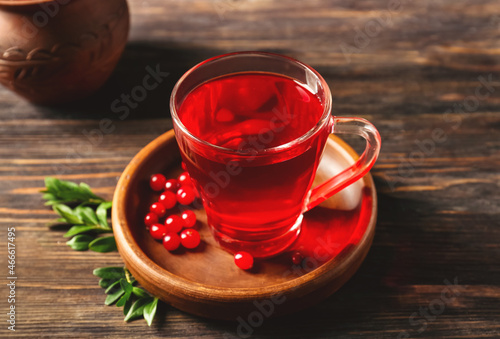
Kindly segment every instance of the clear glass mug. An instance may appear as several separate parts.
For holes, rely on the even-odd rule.
[[[201,196],[209,224],[216,239],[223,247],[232,252],[245,251],[256,257],[268,257],[281,253],[293,243],[299,234],[304,213],[362,177],[372,168],[379,154],[381,141],[378,131],[371,123],[361,118],[331,116],[331,92],[325,80],[311,67],[289,57],[264,52],[238,52],[215,57],[196,65],[182,76],[173,89],[170,104],[176,138],[188,172]],[[206,100],[196,101],[194,91],[202,85],[214,80],[230,77],[233,85],[217,97],[217,92],[211,91],[211,99],[215,108],[218,99],[225,100],[235,93],[248,92],[245,75],[254,74],[291,79],[318,98],[321,105],[318,119],[304,134],[282,144],[266,144],[266,140],[276,140],[290,122],[299,121],[307,112],[292,108],[275,109],[263,120],[258,120],[259,124],[267,124],[268,128],[261,129],[262,134],[254,136],[252,147],[225,147],[213,142],[213,136],[227,135],[227,130],[223,131],[220,122],[215,121],[216,112],[207,110]],[[317,187],[311,187],[329,133],[360,135],[366,140],[366,148],[356,163]],[[183,104],[187,101],[199,111],[199,116],[183,119]],[[248,121],[235,126],[233,133],[240,133],[241,126],[256,123],[254,117],[250,116]],[[297,98],[278,93],[281,101],[295,102]],[[199,130],[211,130],[211,138],[204,137]],[[255,92],[266,92],[266,82],[261,89],[251,88]]]

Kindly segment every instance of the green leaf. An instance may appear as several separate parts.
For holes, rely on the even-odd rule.
[[[59,214],[64,213],[64,217],[67,222],[72,222],[76,224],[63,236],[70,237],[79,234],[92,231],[98,233],[105,233],[112,232],[112,229],[106,224],[105,226],[101,226],[97,217],[96,213],[92,208],[84,206],[78,206],[72,211],[68,206],[64,205],[56,205],[52,208],[58,209]]]
[[[46,200],[55,200],[56,198],[53,194],[49,193],[44,193],[42,196],[43,199]]]
[[[151,326],[152,323],[156,313],[158,301],[158,298],[154,298],[154,300],[145,306],[143,310],[143,316],[149,326]]]
[[[65,243],[69,246],[74,250],[81,251],[88,250],[89,243],[94,239],[94,238],[88,235],[77,235],[67,242]]]
[[[137,318],[142,316],[143,314],[144,307],[148,304],[152,302],[154,298],[152,297],[148,297],[146,298],[142,298],[137,300],[131,307],[124,319],[124,321],[129,321]]]
[[[64,237],[70,237],[79,234],[92,231],[98,232],[99,233],[108,232],[110,231],[103,230],[101,227],[97,226],[76,225],[75,225],[70,228],[64,235]]]
[[[103,202],[106,202],[106,200],[101,197],[98,196],[93,193],[88,185],[82,182],[81,184],[80,182],[80,189],[82,189],[82,191],[87,192],[87,196],[89,197],[87,201],[87,203],[94,204],[99,204]]]
[[[103,202],[97,207],[96,212],[97,217],[101,226],[109,227],[109,225],[107,221],[107,210],[112,207],[112,202]]]
[[[113,279],[117,280],[118,279],[125,278],[125,272],[123,267],[104,267],[100,268],[94,269],[93,273],[94,275],[104,279]]]
[[[51,177],[47,177],[46,176],[45,181],[46,190],[41,192],[48,193],[49,193],[56,197],[57,197],[59,193],[66,191],[71,191],[77,188],[79,186],[76,184],[68,181],[64,181]]]
[[[67,223],[74,224],[82,224],[83,222],[78,215],[75,214],[73,210],[69,207],[65,205],[59,204],[53,206],[53,210],[66,220]]]
[[[114,236],[111,236],[107,237],[101,237],[96,239],[89,244],[89,249],[96,252],[104,253],[114,251],[118,250],[117,249],[117,248]]]
[[[78,184],[50,177],[46,177],[45,182],[46,190],[41,192],[46,194],[42,197],[47,200],[46,205],[50,205],[57,204],[74,202],[79,203],[98,204],[105,201],[104,199],[94,194],[88,185],[83,183]]]
[[[132,293],[138,297],[141,298],[147,297],[150,295],[142,289],[138,287],[133,287]]]
[[[74,214],[78,216],[83,222],[84,224],[89,225],[98,225],[99,223],[96,213],[91,207],[83,206],[79,205],[81,206],[77,206],[74,210]]]
[[[65,201],[64,196],[69,192],[73,191],[79,187],[75,183],[64,181],[49,177],[46,177],[45,182],[46,190],[41,192],[46,193],[45,199],[50,200],[45,204],[50,204],[68,202],[70,201]]]
[[[121,286],[125,291],[126,292],[130,294],[132,293],[133,288],[132,284],[127,281],[126,279],[122,279],[120,282]]]
[[[99,282],[99,286],[102,288],[106,289],[114,283],[117,281],[114,279],[100,279]]]
[[[53,219],[53,220],[47,223],[46,222],[46,226],[51,227],[59,226],[63,226],[68,225],[66,219],[62,218],[56,218],[58,219]]]
[[[129,298],[125,303],[124,307],[123,308],[123,314],[126,316],[128,313],[131,307],[133,300],[132,302],[132,298]]]
[[[111,294],[108,294],[105,301],[105,305],[109,305],[108,306],[112,304],[120,298],[125,292],[120,286],[117,291]]]
[[[108,286],[108,287],[105,291],[106,294],[114,293],[117,289],[121,288],[120,282],[124,279],[120,279]]]
[[[117,307],[121,307],[125,305],[128,300],[130,299],[130,294],[128,294],[125,292],[117,302],[116,305]]]
[[[92,192],[90,187],[88,184],[81,182],[79,185],[80,194],[85,195],[87,196],[90,203],[100,203],[105,201],[104,199],[96,195]]]
[[[133,288],[131,284],[126,281],[125,279],[121,279],[120,281],[120,285],[121,287],[125,292],[123,296],[118,301],[116,305],[117,306],[119,307],[124,306],[129,299],[131,295],[132,291]]]
[[[51,177],[47,177],[46,179],[45,177],[45,183],[48,190],[52,189],[53,187],[55,191],[58,191],[66,189],[72,189],[78,186],[76,184],[72,182],[66,181]]]

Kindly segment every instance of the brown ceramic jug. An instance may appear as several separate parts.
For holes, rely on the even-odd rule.
[[[111,74],[123,51],[127,40],[129,27],[129,14],[126,0],[0,0],[0,83],[34,103],[45,104],[56,104],[84,98],[102,86]]]

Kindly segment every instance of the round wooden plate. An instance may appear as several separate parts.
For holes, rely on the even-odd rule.
[[[123,172],[114,194],[112,216],[114,232],[120,254],[126,266],[141,285],[155,296],[177,308],[190,313],[210,318],[232,320],[263,316],[268,317],[294,312],[319,302],[340,288],[356,271],[364,259],[371,245],[375,229],[377,205],[373,178],[369,175],[337,194],[334,198],[306,213],[301,234],[296,242],[289,251],[273,258],[257,262],[251,271],[243,271],[235,266],[232,255],[219,247],[215,242],[206,223],[206,216],[203,210],[195,211],[202,242],[196,250],[181,250],[171,253],[165,250],[160,242],[154,240],[145,228],[143,221],[150,204],[156,200],[159,194],[151,191],[148,184],[150,175],[163,172],[167,177],[174,177],[181,173],[181,159],[172,129],[154,140],[137,154]],[[356,153],[340,139],[332,136],[327,144],[317,177],[325,176],[335,163],[352,163],[357,157]],[[299,250],[305,258],[300,265],[293,265],[291,255]]]

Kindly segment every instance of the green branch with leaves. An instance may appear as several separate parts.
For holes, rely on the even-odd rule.
[[[49,177],[45,181],[45,190],[41,191],[46,201],[45,205],[50,205],[60,217],[54,221],[55,225],[61,223],[72,225],[63,237],[72,238],[65,243],[73,249],[79,251],[90,250],[103,253],[117,250],[115,239],[113,235],[106,235],[114,232],[108,222],[108,215],[113,203],[94,194],[89,185],[82,183],[78,184]],[[136,286],[136,282],[126,267],[105,267],[95,269],[93,274],[100,278],[99,285],[105,289],[106,297],[105,304],[123,307],[124,320],[129,321],[143,316],[150,327],[157,310],[158,298],[153,297],[140,287]]]
[[[124,320],[129,321],[143,316],[150,327],[156,313],[158,298],[152,297],[141,288],[135,286],[135,281],[128,270],[124,267],[107,267],[94,270],[93,274],[101,278],[99,285],[104,288],[107,295],[105,302],[106,305],[111,305],[115,303],[119,307],[123,307]]]

